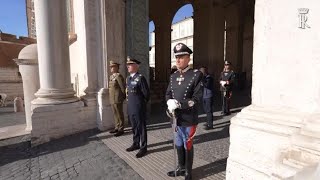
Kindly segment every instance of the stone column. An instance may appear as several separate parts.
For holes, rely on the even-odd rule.
[[[209,11],[209,21],[208,26],[207,28],[209,33],[207,38],[208,40],[208,56],[206,64],[203,65],[208,67],[209,74],[213,75],[213,76],[215,80],[215,84],[219,84],[219,82],[220,74],[223,68],[224,64],[224,32],[225,30],[224,9],[221,5],[215,4],[210,4],[212,5],[207,8],[211,9]],[[219,86],[215,86],[215,88],[219,88]]]
[[[92,108],[85,106],[84,101],[79,101],[77,97],[74,96],[75,93],[71,87],[70,74],[69,49],[67,31],[66,7],[65,0],[35,0],[35,10],[37,29],[37,37],[40,83],[40,88],[36,95],[37,99],[32,101],[31,110],[32,125],[31,138],[32,145],[40,144],[58,138],[90,129],[96,128],[96,121],[92,117]]]
[[[316,169],[320,161],[320,83],[319,79],[320,75],[320,38],[319,34],[320,24],[316,22],[320,17],[320,10],[319,1],[315,0],[302,1],[296,0],[286,0],[282,1],[270,0],[256,0],[255,7],[254,41],[253,64],[252,104],[244,109],[231,119],[229,156],[227,164],[227,180],[233,180],[244,179],[248,180],[281,179],[298,179],[299,175],[304,174],[303,179],[320,179],[315,177]],[[282,10],[285,5],[287,10]]]
[[[117,0],[109,0],[107,1],[102,1],[101,6],[102,4],[102,24],[103,44],[104,76],[104,87],[99,90],[98,96],[98,100],[99,108],[97,122],[99,130],[105,130],[109,129],[114,128],[114,124],[113,113],[109,103],[108,81],[110,74],[109,61],[111,60],[120,63],[120,73],[126,78],[126,66],[125,43],[125,2]],[[126,107],[126,105],[123,106]]]
[[[156,42],[155,57],[156,55],[155,62],[155,77],[158,83],[159,82],[167,82],[169,79],[171,68],[171,21],[171,17],[170,17],[163,15],[158,19],[157,20],[159,21],[155,21],[155,30],[156,36],[155,40]]]
[[[60,104],[74,102],[79,100],[74,95],[75,93],[71,86],[70,71],[69,50],[68,43],[67,22],[66,5],[65,0],[57,0],[53,1],[47,0],[35,0],[34,4],[35,8],[37,37],[39,64],[40,88],[36,95],[37,98],[34,102],[34,104]]]
[[[24,99],[25,108],[26,120],[26,131],[31,131],[32,129],[31,108],[31,101],[35,99],[36,98],[34,94],[37,92],[40,86],[39,83],[39,76],[38,61],[37,50],[37,46],[36,44],[32,44],[27,46],[20,51],[18,59],[15,59],[15,61],[19,66],[19,70],[22,76],[23,83]]]

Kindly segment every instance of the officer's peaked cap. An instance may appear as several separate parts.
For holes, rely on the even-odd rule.
[[[137,60],[136,59],[129,56],[127,58],[127,64],[140,64],[141,62]]]
[[[112,61],[110,61],[109,64],[110,67],[115,66],[119,66],[120,64],[116,62]]]
[[[231,62],[227,61],[225,61],[224,64],[227,65],[232,65]]]
[[[179,43],[175,45],[174,50],[173,48],[174,54],[175,56],[184,55],[189,55],[193,53],[193,51],[186,45],[182,43]]]

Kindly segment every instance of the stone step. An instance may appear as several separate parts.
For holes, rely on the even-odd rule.
[[[20,144],[18,143],[26,142],[31,140],[30,131],[26,131],[25,128],[26,128],[26,124],[20,124],[22,125],[17,125],[4,127],[0,128],[0,147],[7,146],[15,144]]]

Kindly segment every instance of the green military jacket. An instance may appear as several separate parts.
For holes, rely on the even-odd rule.
[[[125,94],[125,85],[123,76],[119,73],[115,73],[111,75],[109,81],[109,98],[110,104],[114,104],[123,103],[124,100],[126,95]]]

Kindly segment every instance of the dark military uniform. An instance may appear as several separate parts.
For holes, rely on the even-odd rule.
[[[223,102],[222,107],[222,112],[225,116],[226,115],[230,114],[230,100],[232,96],[233,82],[234,82],[235,74],[232,70],[228,70],[230,71],[225,71],[221,72],[220,81],[228,81],[229,83],[230,84],[225,84],[220,86],[220,89]],[[231,65],[231,63],[227,61],[225,61],[225,66],[226,64]]]
[[[144,155],[147,150],[147,136],[146,121],[147,103],[149,99],[150,95],[149,88],[145,77],[141,74],[137,72],[133,75],[128,76],[126,80],[127,84],[128,111],[128,116],[132,126],[133,134],[133,145],[126,151],[131,151],[140,148],[140,150]],[[128,64],[132,61],[136,63],[139,64],[141,63],[136,60],[132,59],[126,63]],[[141,145],[139,144],[141,140]]]
[[[123,106],[123,102],[125,99],[125,85],[123,76],[119,73],[115,73],[111,75],[109,81],[109,101],[111,105],[114,117],[115,123],[115,128],[113,132],[117,132],[120,131],[119,135],[120,134],[123,133],[124,127],[124,121]],[[119,64],[112,61],[110,61],[110,66],[119,66]]]
[[[177,70],[175,73],[171,74],[170,83],[167,89],[166,94],[166,102],[170,99],[174,99],[178,101],[181,107],[175,110],[175,114],[177,121],[177,131],[175,139],[176,139],[176,146],[178,157],[178,166],[176,170],[168,172],[168,176],[174,176],[174,171],[178,175],[185,175],[186,180],[192,178],[193,150],[193,140],[198,122],[198,116],[197,109],[196,105],[201,101],[203,89],[201,84],[202,76],[203,76],[201,72],[197,70],[192,70],[188,65],[185,69],[181,70]],[[176,56],[190,54],[193,52],[185,45],[180,43],[175,46],[174,51]]]
[[[203,107],[207,116],[207,127],[208,129],[213,127],[213,108],[212,110],[213,102],[213,79],[211,75],[207,74],[204,78],[203,76],[202,84],[203,82]]]

